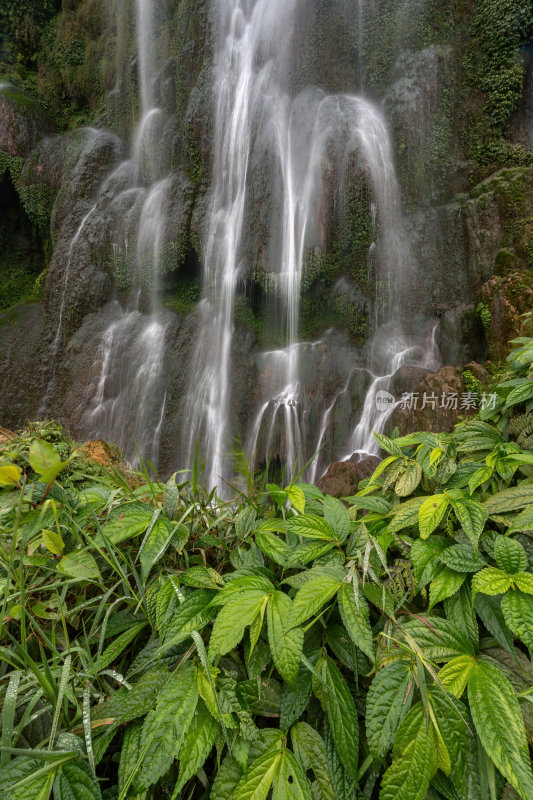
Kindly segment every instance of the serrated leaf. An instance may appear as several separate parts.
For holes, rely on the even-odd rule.
[[[148,624],[145,620],[134,625],[115,638],[111,643],[102,653],[97,662],[95,669],[98,671],[105,669],[120,656],[123,651],[130,643]]]
[[[500,569],[509,574],[513,574],[527,569],[528,563],[526,552],[520,543],[511,538],[503,536],[497,536],[494,543],[494,557]]]
[[[275,591],[269,601],[267,609],[268,637],[270,648],[275,665],[282,677],[290,684],[294,684],[299,670],[304,638],[304,633],[302,627],[292,627],[293,611],[293,603],[286,593]]]
[[[372,663],[375,659],[374,647],[369,618],[369,610],[366,602],[363,597],[359,597],[359,608],[356,604],[352,585],[344,582],[341,585],[337,596],[341,618],[348,634],[355,645],[363,652],[367,655]]]
[[[234,800],[265,800],[269,791],[278,769],[282,754],[280,747],[269,750],[254,761],[246,774],[241,780],[236,789],[234,796]]]
[[[243,771],[241,767],[233,756],[227,755],[218,770],[212,785],[210,796],[210,800],[234,800],[235,791],[242,777]]]
[[[530,651],[533,651],[533,599],[529,596],[519,591],[509,591],[503,597],[501,603],[501,608],[507,625],[512,632],[527,646]]]
[[[154,523],[146,538],[144,539],[142,549],[140,554],[141,570],[141,579],[145,582],[152,568],[163,555],[172,542],[173,548],[179,552],[182,550],[188,539],[189,531],[184,525],[176,526],[163,517],[159,517]]]
[[[507,397],[504,408],[504,411],[517,404],[525,402],[533,397],[533,381],[529,381],[526,384],[513,388]]]
[[[285,748],[282,752],[282,755],[277,772],[274,778],[272,800],[312,800],[311,789],[309,782],[302,767],[291,751]]]
[[[416,539],[411,546],[410,554],[410,558],[414,568],[414,572],[419,588],[421,588],[431,581],[439,568],[439,555],[450,545],[450,540],[446,537],[434,535],[429,537],[427,540]]]
[[[453,700],[436,686],[431,686],[429,690],[431,704],[434,710],[440,733],[450,756],[451,762],[450,776],[458,795],[461,800],[481,800],[481,793],[479,783],[479,772],[477,760],[477,743],[472,722],[467,707],[458,700]]]
[[[335,532],[338,540],[343,541],[347,538],[350,532],[350,519],[347,511],[343,503],[338,499],[327,495],[324,501],[323,506],[324,517]]]
[[[452,506],[456,516],[461,526],[471,542],[475,552],[477,553],[478,543],[488,517],[488,512],[481,504],[473,500],[469,499],[464,501],[458,500],[452,500]]]
[[[335,532],[329,523],[324,519],[316,515],[308,514],[286,519],[287,530],[296,535],[306,538],[319,539],[334,542],[336,538]]]
[[[394,441],[388,437],[373,430],[372,435],[382,450],[394,456],[402,456],[402,451]]]
[[[477,594],[475,598],[475,609],[481,620],[489,632],[504,649],[511,654],[514,654],[513,637],[506,624],[501,607],[501,603],[499,597],[492,597],[482,594]]]
[[[282,689],[280,711],[280,729],[285,731],[298,720],[308,704],[311,695],[312,687],[312,681],[311,674],[305,667],[301,666],[299,670],[293,688],[286,683],[283,684]]]
[[[80,758],[66,763],[58,772],[54,784],[54,796],[55,800],[101,800],[102,796],[98,782],[92,773],[89,765]]]
[[[64,543],[62,537],[54,531],[43,529],[42,536],[43,543],[47,550],[52,553],[58,555],[62,555],[64,548]]]
[[[514,582],[519,589],[523,592],[528,594],[533,595],[533,574],[524,572],[520,572],[513,575]]]
[[[479,631],[477,619],[475,611],[472,605],[470,588],[467,583],[463,584],[458,593],[444,601],[444,605],[447,619],[455,625],[458,630],[470,640],[473,644],[477,646],[479,639]]]
[[[307,771],[313,771],[315,780],[313,784],[314,796],[319,800],[337,800],[329,771],[325,743],[321,736],[315,729],[305,722],[301,722],[294,725],[291,729],[291,739],[294,751],[300,762]]]
[[[444,495],[435,495],[424,500],[420,506],[418,513],[418,520],[421,540],[427,539],[430,535],[439,525],[448,507],[449,501]]]
[[[396,661],[379,670],[373,680],[367,695],[366,704],[366,728],[368,744],[372,754],[378,759],[383,758],[391,746],[399,726],[403,719],[409,711],[413,694],[413,682],[408,661]]]
[[[288,559],[291,555],[292,551],[288,543],[274,533],[265,531],[256,531],[254,535],[256,544],[262,552],[280,566],[284,566]]]
[[[343,500],[351,505],[353,508],[362,509],[381,514],[386,514],[390,512],[391,508],[391,503],[383,497],[374,495],[362,496],[356,495],[354,496],[344,497]]]
[[[142,722],[133,722],[125,727],[120,755],[118,775],[119,781],[119,790],[123,789],[128,778],[135,768],[139,755],[139,747],[143,724]]]
[[[439,679],[445,689],[459,699],[460,699],[466,687],[469,675],[476,663],[473,657],[464,655],[456,657],[443,666],[440,670],[438,674]]]
[[[483,506],[489,514],[499,514],[520,509],[526,506],[533,504],[533,485],[529,484],[520,484],[520,485],[506,489],[493,495],[484,501]]]
[[[209,649],[209,656],[211,660],[216,655],[224,655],[234,648],[242,639],[246,627],[251,624],[259,612],[265,599],[266,593],[260,589],[252,589],[236,593],[229,602],[220,609],[214,623],[211,635]]]
[[[493,467],[485,466],[475,471],[469,479],[468,484],[470,495],[481,485],[491,478],[493,471]]]
[[[324,542],[316,540],[314,541],[304,542],[293,549],[284,566],[288,569],[296,566],[305,565],[329,553],[335,546],[335,542]]]
[[[391,765],[384,774],[381,785],[380,800],[421,800],[425,798],[434,769],[435,737],[433,725],[426,726],[426,722],[422,713],[416,717],[416,725],[409,724],[409,743],[397,753]],[[402,723],[399,733],[409,720],[409,715]],[[410,715],[416,710],[412,708]]]
[[[204,764],[214,744],[219,725],[209,712],[203,701],[199,701],[196,713],[188,729],[179,753],[180,770],[178,780],[174,790],[173,797],[177,797],[179,793],[188,780],[193,777]]]
[[[34,759],[23,756],[15,758],[0,770],[0,780],[5,800],[48,800],[55,775],[55,770],[43,773],[40,771],[44,763],[38,759]],[[16,788],[18,783],[28,780],[24,785]]]
[[[413,493],[419,484],[422,478],[422,467],[415,461],[408,460],[406,464],[404,472],[402,472],[396,481],[394,489],[395,493],[400,497],[406,497]]]
[[[143,504],[135,502],[126,504],[114,510],[107,523],[102,528],[103,536],[99,534],[95,537],[95,542],[101,547],[105,547],[105,543],[104,538],[110,542],[116,544],[144,533],[147,529],[153,517],[153,512]]]
[[[189,637],[192,631],[200,631],[209,623],[216,613],[216,609],[210,605],[214,592],[210,590],[198,590],[185,600],[172,617],[165,632],[164,645],[165,649],[175,646]]]
[[[533,779],[527,741],[519,703],[510,682],[495,665],[482,661],[478,661],[470,676],[468,683],[468,697],[475,728],[485,750],[508,781],[525,800],[533,796]]]
[[[179,515],[179,498],[180,500],[179,490],[176,484],[176,473],[174,473],[165,484],[163,490],[163,506],[164,512],[167,518],[173,521],[177,519]]]
[[[74,551],[62,557],[57,566],[57,570],[62,573],[73,577],[90,580],[90,579],[101,580],[101,576],[95,560],[91,554],[85,551]]]
[[[441,570],[433,580],[430,585],[430,593],[428,611],[438,603],[454,595],[460,588],[464,581],[466,576],[451,569],[445,566]]]
[[[290,502],[297,511],[303,514],[305,510],[305,495],[302,489],[298,486],[294,486],[289,487],[287,494]]]
[[[426,499],[425,497],[415,497],[403,503],[399,506],[393,509],[390,513],[392,518],[387,527],[390,532],[397,532],[405,528],[418,524],[419,509]]]
[[[335,663],[330,658],[323,658],[317,665],[316,670],[329,690],[323,689],[323,701],[335,744],[339,757],[349,774],[356,780],[358,775],[358,765],[359,731],[357,713],[352,696],[345,681]]]
[[[95,709],[92,715],[94,719],[103,719],[112,718],[117,723],[126,723],[143,715],[152,709],[161,690],[168,680],[169,676],[168,669],[162,665],[158,665],[142,675],[134,686],[130,690],[122,687],[112,695],[110,699]]]
[[[473,576],[472,581],[472,596],[474,600],[477,593],[482,593],[491,596],[505,593],[510,588],[513,579],[501,570],[493,567],[487,567]]]
[[[135,783],[141,788],[147,788],[157,782],[168,770],[183,741],[194,714],[198,698],[196,667],[188,666],[172,675],[158,697],[156,708],[148,714],[143,725],[139,746],[141,761]]]
[[[336,594],[341,584],[339,580],[333,577],[326,575],[322,575],[307,582],[297,593],[293,603],[291,626],[296,627],[310,617],[318,612],[322,607],[326,603]]]
[[[440,662],[448,661],[460,655],[473,655],[474,650],[472,642],[462,633],[458,631],[451,621],[434,616],[426,618],[420,617],[409,620],[400,627],[399,632],[405,631],[415,642],[425,659]]]
[[[462,545],[452,545],[439,554],[438,560],[454,571],[461,573],[467,573],[476,572],[487,566],[486,562],[479,556],[476,557],[471,549]]]
[[[224,585],[224,578],[211,567],[195,566],[190,568],[180,576],[180,580],[181,584],[195,588],[210,589],[218,589]]]

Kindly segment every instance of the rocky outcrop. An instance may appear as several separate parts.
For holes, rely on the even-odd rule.
[[[52,125],[45,110],[41,105],[14,86],[0,83],[0,149],[11,156],[26,157],[38,141],[52,131]]]
[[[358,491],[359,483],[373,473],[380,461],[378,457],[373,455],[356,453],[347,460],[340,462],[335,462],[330,465],[326,473],[319,481],[317,485],[324,494],[328,494],[338,498],[347,497],[354,494]]]

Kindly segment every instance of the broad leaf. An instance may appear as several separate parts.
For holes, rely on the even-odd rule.
[[[200,701],[195,715],[189,727],[179,752],[180,768],[178,781],[175,787],[173,796],[178,797],[181,790],[187,782],[204,764],[214,744],[219,725],[209,712],[204,703]]]
[[[433,725],[426,726],[426,721],[423,714],[418,713],[414,718],[415,725],[411,724],[409,715],[404,721],[399,732],[399,736],[406,723],[409,730],[409,742],[405,747],[397,748],[395,742],[395,756],[391,765],[384,774],[381,785],[380,800],[421,800],[425,798],[434,769],[434,761],[436,745],[436,740]],[[411,716],[416,708],[409,712]]]
[[[63,765],[63,766],[58,772],[54,784],[54,800],[101,800],[102,797],[99,785],[88,764],[80,758]]]
[[[216,609],[210,605],[214,592],[206,589],[194,591],[177,610],[171,619],[165,633],[164,645],[165,649],[175,646],[189,637],[192,631],[201,631],[215,615]]]
[[[234,800],[264,800],[267,796],[278,769],[282,756],[282,752],[279,746],[269,750],[254,761],[251,765],[246,775],[242,778],[235,791]]]
[[[328,767],[325,742],[317,731],[307,723],[302,722],[294,725],[291,729],[291,739],[294,751],[299,761],[306,770],[314,773],[315,780],[313,784],[314,796],[321,800],[337,800],[333,787]]]
[[[459,699],[460,699],[466,687],[469,676],[476,663],[472,656],[458,656],[450,661],[441,668],[438,674],[439,679],[445,689]]]
[[[424,500],[420,506],[418,513],[418,519],[421,539],[427,539],[430,535],[439,525],[449,505],[449,500],[444,494],[438,494]]]
[[[290,546],[282,539],[274,533],[266,531],[255,531],[255,540],[257,545],[262,552],[280,566],[284,566],[292,552]]]
[[[387,527],[390,532],[397,532],[411,526],[417,524],[418,520],[419,510],[422,504],[426,501],[426,497],[415,497],[401,504],[389,513],[392,518]]]
[[[343,503],[339,500],[330,496],[326,496],[323,506],[323,510],[325,519],[335,532],[338,540],[343,541],[347,538],[350,532],[350,519],[347,511]]]
[[[507,625],[512,632],[533,652],[533,598],[519,591],[509,591],[503,597],[501,603],[501,608]]]
[[[471,711],[476,730],[485,750],[500,771],[521,796],[525,800],[533,797],[533,778],[526,736],[519,703],[510,682],[496,666],[487,662],[479,661],[471,673],[468,683],[468,696]]]
[[[157,782],[168,770],[183,741],[194,714],[198,699],[197,676],[195,667],[190,666],[175,672],[171,677],[158,697],[156,708],[148,714],[144,722],[139,744],[140,761],[136,783],[140,788],[147,788]]]
[[[101,580],[101,576],[95,560],[89,552],[83,551],[75,551],[63,556],[57,566],[58,571],[72,577],[90,580]]]
[[[460,573],[465,573],[476,572],[487,566],[486,562],[479,556],[476,557],[470,548],[460,545],[453,545],[444,550],[439,556],[439,560],[449,568]]]
[[[473,500],[469,499],[464,501],[458,500],[452,500],[452,506],[456,516],[461,526],[471,542],[475,552],[477,553],[478,543],[488,517],[488,511],[481,504]]]
[[[322,698],[328,718],[336,748],[341,761],[348,772],[353,778],[357,779],[358,771],[358,760],[359,732],[357,714],[352,696],[345,681],[335,663],[330,658],[323,658],[317,666],[317,671],[325,685],[319,687],[318,692]]]
[[[491,596],[505,593],[510,587],[513,579],[500,569],[491,567],[487,567],[473,576],[472,581],[472,595],[474,600],[476,594],[481,593]]]
[[[285,748],[282,752],[282,754],[277,772],[274,778],[272,800],[312,800],[311,787],[304,770],[299,762],[292,752]]]
[[[116,544],[128,539],[139,535],[145,532],[154,516],[152,511],[143,504],[137,502],[125,504],[114,511],[109,520],[102,528],[103,536],[99,534],[95,537],[96,543],[101,547],[105,546],[104,538],[111,543]]]
[[[405,716],[409,711],[413,694],[413,682],[408,661],[397,661],[379,670],[373,680],[367,695],[366,706],[366,729],[369,748],[377,760],[383,758],[391,746],[399,726]]]
[[[291,685],[295,683],[299,669],[303,645],[304,633],[302,627],[291,627],[293,615],[293,603],[286,593],[275,591],[269,601],[267,608],[268,636],[270,648],[275,665],[282,677]]]
[[[513,574],[527,569],[528,563],[526,552],[520,543],[511,538],[503,536],[497,536],[494,545],[494,557],[500,569],[509,574]]]
[[[351,583],[342,582],[337,597],[342,620],[347,632],[355,645],[373,662],[375,658],[373,639],[369,619],[369,611],[367,603],[363,597],[359,597],[359,607],[355,600],[353,588]],[[357,580],[356,575],[353,580]]]
[[[0,486],[9,486],[18,484],[22,474],[21,468],[14,464],[0,464]]]
[[[315,515],[310,514],[289,518],[286,522],[287,530],[293,534],[307,538],[320,539],[328,541],[335,541],[337,537],[331,525],[324,519]]]
[[[479,639],[479,629],[476,614],[472,604],[470,588],[467,584],[463,584],[459,591],[453,596],[443,601],[447,619],[453,623],[459,631],[469,639],[473,644],[477,646]]]
[[[394,488],[395,493],[400,497],[406,497],[413,493],[419,484],[422,478],[422,467],[415,461],[409,460],[406,464],[404,472],[399,475]]]
[[[62,537],[54,531],[43,529],[42,536],[43,543],[48,551],[56,555],[62,555],[65,546]]]
[[[51,485],[57,476],[67,464],[69,462],[62,462],[57,450],[49,443],[43,440],[35,439],[31,444],[29,452],[29,457],[30,465],[37,474],[42,482]]]
[[[428,610],[438,603],[454,595],[460,588],[464,581],[466,576],[451,569],[445,566],[441,570],[433,580],[430,585],[430,593]]]
[[[533,574],[525,572],[519,572],[512,576],[516,585],[522,592],[533,595]]]
[[[341,584],[339,580],[333,577],[323,575],[307,582],[298,592],[293,603],[293,609],[291,623],[292,627],[297,627],[303,622],[311,616],[317,613],[337,592]]]
[[[520,484],[520,485],[504,490],[490,497],[483,502],[484,507],[489,514],[499,514],[520,509],[526,506],[533,504],[533,485],[529,484]]]
[[[211,660],[215,655],[224,655],[234,648],[242,639],[246,627],[252,623],[262,607],[267,594],[259,589],[237,592],[229,602],[220,609],[214,623],[210,640],[209,651]]]

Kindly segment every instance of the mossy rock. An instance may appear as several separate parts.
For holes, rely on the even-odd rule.
[[[46,111],[41,105],[18,89],[8,84],[0,84],[0,149],[12,157],[25,157],[33,148],[38,139],[52,132],[52,124]]]

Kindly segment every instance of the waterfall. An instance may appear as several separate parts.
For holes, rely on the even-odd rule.
[[[235,293],[239,278],[243,276],[242,241],[245,208],[248,198],[248,173],[253,137],[265,97],[269,107],[269,124],[275,129],[283,128],[287,110],[287,97],[282,87],[284,56],[290,41],[295,0],[221,0],[218,8],[219,42],[215,68],[216,109],[213,172],[214,176],[204,251],[204,294],[200,309],[198,342],[192,364],[192,375],[184,427],[188,441],[187,464],[191,464],[196,443],[201,439],[201,450],[207,464],[206,482],[213,487],[227,475],[231,409],[231,357],[233,337]]]

